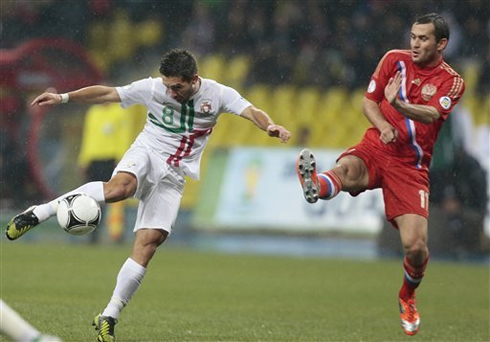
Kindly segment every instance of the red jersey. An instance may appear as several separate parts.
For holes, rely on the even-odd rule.
[[[389,155],[397,157],[419,169],[428,170],[432,156],[433,150],[440,128],[464,92],[465,84],[461,76],[442,60],[436,66],[429,68],[421,68],[411,61],[410,50],[393,50],[386,53],[379,63],[371,79],[365,97],[379,104],[382,112],[386,119],[399,133],[398,139],[394,142],[385,145],[379,138],[380,131],[373,127],[369,128],[363,139]],[[441,115],[439,119],[429,124],[418,122],[407,118],[392,107],[384,97],[384,90],[390,78],[395,76],[398,70],[402,76],[402,81],[399,93],[400,99],[411,104],[429,105],[435,107]]]

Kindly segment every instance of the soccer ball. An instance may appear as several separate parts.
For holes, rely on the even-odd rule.
[[[95,199],[83,193],[77,193],[66,197],[59,202],[57,213],[57,219],[60,226],[67,232],[74,235],[84,235],[89,233],[96,229],[101,219],[101,208]]]

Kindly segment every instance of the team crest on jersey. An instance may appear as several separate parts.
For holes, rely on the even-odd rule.
[[[201,103],[200,108],[200,112],[207,115],[208,114],[210,114],[212,110],[211,101],[207,100],[205,100]]]
[[[374,92],[376,88],[376,84],[375,80],[371,80],[371,82],[369,84],[367,91],[368,93],[372,93]]]
[[[440,98],[439,101],[440,104],[443,109],[448,110],[450,108],[451,104],[451,99],[449,97],[445,96],[444,96]]]
[[[431,84],[425,84],[422,89],[421,92],[422,99],[425,101],[429,101],[436,92],[437,91],[437,87],[435,85]]]

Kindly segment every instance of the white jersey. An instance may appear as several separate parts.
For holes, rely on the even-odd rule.
[[[201,157],[210,135],[220,114],[227,112],[239,115],[251,104],[240,95],[236,90],[209,79],[200,78],[201,82],[200,90],[184,103],[180,103],[173,99],[167,92],[167,88],[160,77],[149,78],[136,81],[128,85],[116,88],[121,99],[121,107],[126,108],[134,104],[141,104],[147,107],[147,120],[144,128],[137,139],[157,153],[161,154],[168,164],[180,169],[187,175],[195,179],[199,179],[199,170]]]

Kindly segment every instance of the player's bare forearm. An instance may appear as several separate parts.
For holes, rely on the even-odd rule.
[[[380,140],[385,144],[396,141],[398,136],[398,132],[386,119],[377,103],[365,97],[362,104],[363,112],[366,117],[375,128],[377,128],[380,133]]]
[[[393,101],[392,106],[399,112],[406,117],[412,120],[428,124],[434,122],[440,118],[440,114],[435,107],[426,105],[422,105],[412,104],[402,101],[398,98]]]
[[[100,85],[97,85],[84,88],[68,93],[71,101],[79,103],[85,103],[94,104],[114,102],[121,102],[119,95],[117,91],[114,87],[109,87]]]
[[[32,101],[31,105],[37,105],[42,106],[51,105],[55,105],[63,103],[70,102],[93,104],[116,102],[121,102],[118,92],[114,87],[110,87],[99,85],[94,85],[64,94],[48,93],[44,93],[40,95]]]
[[[254,107],[255,106],[248,106],[241,114],[241,116],[253,122],[256,126],[265,131],[267,131],[267,127],[273,124],[275,124],[274,123],[270,117],[263,111]]]
[[[364,97],[362,106],[364,114],[371,124],[379,130],[381,131],[385,126],[389,124],[382,112],[378,104],[378,103]]]
[[[248,106],[241,114],[241,116],[251,121],[259,128],[267,132],[268,135],[272,137],[277,137],[282,141],[280,142],[286,143],[290,138],[290,133],[287,129],[280,125],[276,125],[270,117],[263,111],[252,106]]]

